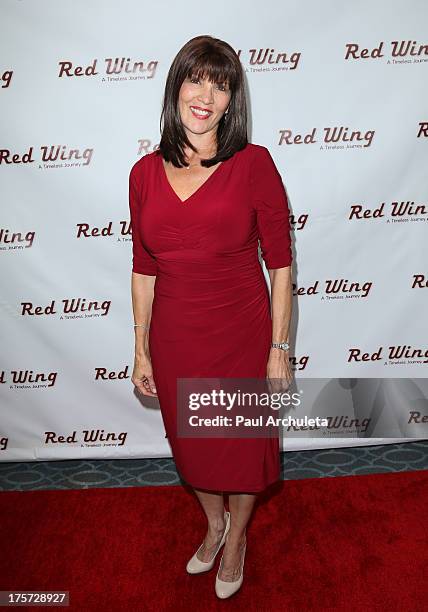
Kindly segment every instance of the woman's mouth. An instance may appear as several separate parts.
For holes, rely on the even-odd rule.
[[[195,117],[201,120],[207,119],[212,113],[212,111],[205,110],[201,109],[198,107],[190,106],[190,109],[194,117]]]

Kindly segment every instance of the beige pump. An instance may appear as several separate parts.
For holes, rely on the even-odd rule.
[[[240,577],[235,581],[223,581],[219,579],[219,573],[222,566],[222,562],[223,556],[222,556],[217,573],[216,577],[215,588],[216,595],[221,599],[225,599],[229,597],[239,590],[242,584],[243,580],[243,571],[246,548],[246,542],[245,542],[242,554],[242,558],[240,570]]]
[[[198,549],[192,557],[187,564],[186,569],[189,574],[197,574],[202,573],[208,571],[213,567],[215,560],[216,556],[218,552],[225,542],[227,534],[230,528],[230,512],[225,511],[224,516],[226,524],[224,533],[220,542],[211,561],[207,562],[203,562],[197,558],[197,552],[203,547],[203,542]]]

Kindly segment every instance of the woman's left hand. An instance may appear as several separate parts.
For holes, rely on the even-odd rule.
[[[277,392],[286,391],[290,386],[292,379],[292,373],[289,360],[289,351],[284,351],[284,350],[272,347],[269,356],[267,367],[267,377],[269,381],[269,386],[272,392]]]

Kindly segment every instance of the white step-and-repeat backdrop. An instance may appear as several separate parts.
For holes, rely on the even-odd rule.
[[[283,177],[290,203],[293,239],[294,304],[291,360],[297,378],[425,378],[427,373],[428,219],[428,4],[423,0],[342,2],[338,0],[274,1],[222,0],[200,7],[182,2],[115,0],[3,0],[0,10],[1,198],[0,241],[1,281],[0,460],[170,456],[157,401],[150,398],[142,403],[131,382],[134,343],[130,286],[132,257],[128,201],[128,174],[135,161],[158,146],[161,102],[167,73],[173,57],[188,39],[206,33],[228,41],[238,52],[247,77],[250,113],[250,140],[268,147]],[[284,438],[285,450],[377,443],[382,440],[332,436],[324,440],[309,430],[301,436]],[[420,413],[414,423],[426,424],[426,402],[415,403]]]

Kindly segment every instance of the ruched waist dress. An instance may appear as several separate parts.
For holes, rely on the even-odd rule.
[[[279,437],[229,438],[188,438],[177,436],[177,378],[253,378],[265,378],[272,337],[272,325],[269,291],[258,256],[258,239],[267,269],[288,267],[292,261],[288,201],[280,175],[266,146],[249,144],[221,164],[190,197],[183,201],[177,195],[168,180],[159,151],[146,154],[133,165],[129,177],[129,199],[133,245],[133,273],[156,276],[149,334],[149,346],[154,378],[165,430],[178,471],[183,479],[193,487],[206,490],[257,493],[280,478]]]

